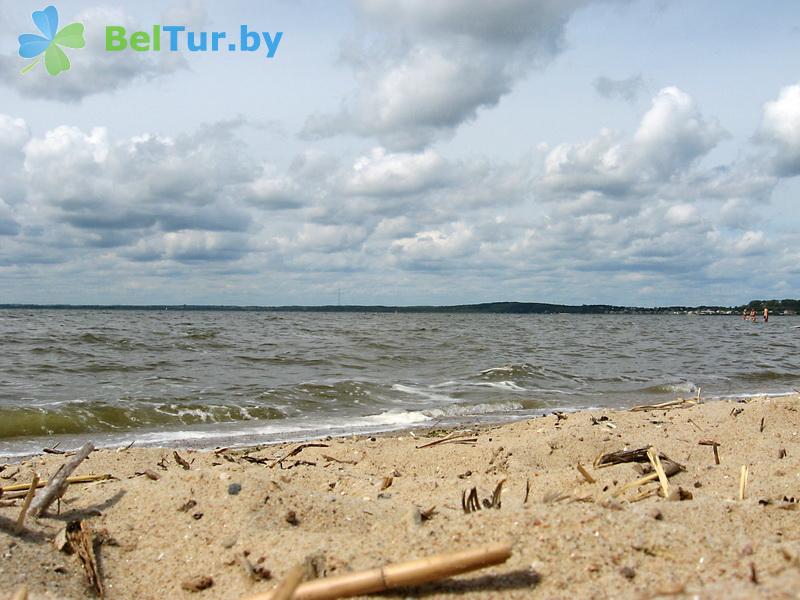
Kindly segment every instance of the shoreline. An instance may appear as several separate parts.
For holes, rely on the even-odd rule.
[[[147,598],[155,588],[174,598],[236,598],[271,590],[296,563],[313,554],[324,574],[331,575],[439,553],[511,541],[514,551],[506,564],[409,591],[390,592],[387,597],[484,598],[502,589],[502,597],[652,597],[656,593],[736,598],[793,597],[800,584],[800,395],[710,401],[684,408],[651,410],[597,409],[473,427],[467,444],[445,438],[452,428],[408,430],[321,439],[278,464],[274,462],[303,444],[285,443],[215,451],[178,450],[190,469],[180,467],[170,448],[99,449],[80,465],[75,474],[111,474],[114,479],[70,486],[61,503],[61,516],[30,519],[21,537],[12,532],[22,501],[0,498],[0,547],[5,555],[0,587],[6,593],[27,581],[33,598],[89,598],[78,557],[61,553],[49,542],[69,520],[82,519],[106,540],[98,548],[108,598]],[[643,475],[631,464],[593,468],[597,454],[649,446],[687,468],[667,480],[675,500],[658,497],[658,480],[616,493]],[[2,467],[0,486],[28,482],[33,469],[46,479],[66,458],[48,453]],[[461,496],[475,488],[479,500],[488,499],[501,481],[500,507],[464,513]],[[180,585],[199,575],[213,578],[213,585],[201,593],[186,592]],[[721,465],[714,464],[712,450],[697,443],[709,439],[720,443]],[[741,466],[750,473],[743,499],[739,499]],[[575,467],[580,462],[589,478]]]
[[[90,441],[97,449],[112,450],[125,447],[179,449],[207,452],[223,447],[239,450],[259,446],[311,441],[328,437],[339,438],[368,435],[401,434],[405,432],[435,428],[480,427],[486,425],[500,425],[540,418],[560,412],[567,414],[601,410],[622,411],[629,410],[632,406],[624,405],[611,407],[597,406],[555,406],[460,415],[427,416],[423,419],[409,418],[437,410],[390,410],[382,413],[353,418],[364,421],[393,414],[404,422],[350,425],[322,424],[318,426],[265,433],[258,430],[266,423],[279,428],[283,420],[260,422],[254,421],[227,421],[205,425],[192,429],[159,431],[150,429],[137,430],[121,433],[110,431],[47,435],[23,439],[9,438],[0,441],[0,461],[20,462],[43,454],[46,448],[75,449]],[[792,396],[799,392],[795,391],[744,392],[704,397],[702,402],[734,401],[751,398],[778,398]],[[19,443],[27,444],[38,449],[2,451],[3,444],[12,446]],[[253,428],[252,432],[246,431],[247,426]]]

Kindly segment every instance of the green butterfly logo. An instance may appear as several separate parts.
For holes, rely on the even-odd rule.
[[[81,48],[85,47],[84,30],[84,25],[80,23],[72,23],[58,31],[58,12],[54,6],[49,6],[43,10],[32,12],[32,18],[34,23],[43,35],[25,34],[19,36],[19,55],[25,59],[36,58],[33,62],[29,64],[22,70],[23,74],[28,73],[39,63],[44,52],[45,65],[47,72],[53,76],[70,69],[70,61],[60,46],[71,48]]]

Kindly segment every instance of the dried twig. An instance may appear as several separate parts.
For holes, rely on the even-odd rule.
[[[29,592],[27,584],[23,584],[18,588],[11,597],[11,600],[28,600],[29,596]]]
[[[320,579],[301,584],[291,597],[295,600],[325,600],[373,593],[410,586],[415,586],[474,570],[505,562],[511,555],[511,545],[497,544],[491,546],[454,553],[434,556],[398,564],[391,564],[369,570]],[[247,600],[274,600],[273,594],[269,592],[252,596]]]
[[[478,497],[477,488],[473,487],[468,494],[466,490],[462,492],[461,502],[463,511],[467,513],[473,512],[481,509],[480,502]]]
[[[702,440],[697,443],[700,445],[706,446],[710,446],[713,448],[713,452],[715,461],[715,464],[720,465],[720,460],[719,453],[718,449],[721,444],[713,440]]]
[[[104,588],[94,549],[94,541],[91,529],[87,521],[82,520],[69,522],[66,529],[67,540],[70,546],[80,559],[83,566],[87,580],[101,599],[104,598]]]
[[[650,461],[658,476],[659,481],[665,498],[669,497],[669,486],[667,477],[657,453],[650,449],[649,449],[647,454]]]
[[[667,410],[681,408],[687,408],[695,405],[699,403],[699,397],[695,399],[685,399],[681,398],[671,401],[658,404],[633,406],[630,410],[632,412],[658,410]]]
[[[329,444],[317,443],[305,443],[299,445],[292,450],[288,453],[280,458],[273,461],[269,466],[269,468],[273,468],[277,465],[281,463],[285,460],[291,457],[295,456],[301,452],[305,449],[311,447],[329,447]]]
[[[426,448],[450,442],[457,443],[465,443],[470,444],[477,443],[477,438],[469,437],[475,434],[468,432],[452,432],[444,437],[416,447],[418,449]]]
[[[525,494],[523,502],[523,505],[526,505],[528,501],[530,492],[530,480],[526,478],[526,485]]]
[[[8,485],[0,488],[0,495],[7,498],[11,498],[24,497],[27,492],[30,488],[30,483]],[[69,485],[107,480],[113,477],[109,474],[103,474],[101,475],[89,475],[70,477],[66,478],[65,483]],[[45,487],[45,482],[40,480],[37,484],[37,488]]]
[[[190,470],[191,466],[189,462],[184,459],[177,451],[173,451],[173,456],[176,462],[185,470]]]
[[[338,459],[329,455],[323,454],[321,457],[327,461],[342,464],[357,465],[359,461],[352,460]]]
[[[67,485],[66,479],[94,449],[93,444],[87,443],[73,456],[64,463],[48,481],[46,485],[40,493],[34,499],[31,507],[31,511],[35,516],[39,516],[44,513],[53,501],[62,496]]]
[[[15,525],[15,529],[16,533],[21,532],[24,526],[24,521],[38,485],[39,479],[38,473],[33,472],[33,474],[31,483],[22,505],[18,518]]]
[[[273,591],[271,598],[273,600],[291,600],[297,587],[302,583],[306,573],[306,564],[299,564],[290,569],[284,578]]]
[[[583,466],[581,463],[577,463],[576,467],[585,480],[590,484],[596,483],[596,481]]]
[[[739,493],[739,500],[745,499],[747,482],[748,482],[749,469],[747,465],[742,465],[740,474]]]

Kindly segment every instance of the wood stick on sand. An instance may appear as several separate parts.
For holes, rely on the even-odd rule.
[[[109,474],[103,474],[99,475],[85,475],[66,478],[65,483],[69,485],[107,480],[113,477]],[[2,487],[0,487],[0,495],[4,495],[8,493],[19,492],[27,492],[30,488],[31,483],[23,483],[21,484],[14,484]],[[40,480],[37,484],[37,488],[44,487],[45,482]]]
[[[577,469],[583,477],[588,483],[593,484],[597,482],[589,473],[581,463],[577,463]]]
[[[18,588],[11,597],[11,600],[28,600],[29,596],[29,592],[27,584],[24,584]]]
[[[741,469],[739,489],[739,500],[744,500],[746,492],[746,488],[748,480],[749,470],[747,465],[742,465]]]
[[[24,521],[31,503],[33,499],[39,480],[38,474],[34,472],[32,478],[31,484],[23,502],[18,518],[15,525],[15,532],[17,533],[21,532],[24,526]]]
[[[52,503],[54,501],[62,495],[67,484],[66,479],[94,449],[93,444],[87,443],[73,456],[68,459],[56,472],[48,481],[44,488],[35,498],[31,507],[32,513],[36,516],[43,514]]]
[[[649,459],[658,476],[659,481],[665,498],[669,497],[669,485],[667,477],[665,473],[657,452],[654,452],[652,448],[649,448],[647,454]]]
[[[462,573],[505,562],[511,555],[512,550],[510,544],[495,544],[484,547],[455,553],[437,555],[404,563],[392,564],[364,571],[319,579],[301,584],[294,592],[293,600],[326,600],[374,593],[402,587],[418,585],[442,579]],[[251,596],[246,600],[275,600],[273,594],[270,592]]]
[[[718,442],[711,440],[701,440],[698,445],[710,446],[713,448],[713,452],[716,466],[720,464],[720,461],[718,448],[721,444]]]
[[[305,576],[306,570],[305,564],[299,564],[292,568],[286,575],[272,593],[272,600],[291,600],[297,587],[301,584]]]

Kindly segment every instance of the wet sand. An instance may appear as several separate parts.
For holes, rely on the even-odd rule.
[[[170,449],[136,448],[95,451],[74,474],[111,474],[114,479],[70,486],[60,504],[60,514],[28,519],[24,534],[12,533],[23,500],[0,498],[0,599],[27,582],[32,598],[92,598],[78,557],[58,550],[52,541],[67,522],[84,518],[99,539],[97,552],[108,598],[238,598],[272,589],[290,568],[312,554],[320,574],[330,575],[498,542],[511,542],[514,553],[505,564],[416,589],[391,592],[387,597],[462,598],[691,598],[799,598],[800,582],[800,396],[703,403],[686,408],[640,411],[587,411],[472,429],[469,443],[446,442],[419,448],[452,432],[429,430],[320,440],[277,463],[300,444],[283,444],[215,452],[177,451],[190,465],[183,469]],[[687,469],[668,478],[669,498],[660,497],[658,479],[617,495],[622,485],[642,477],[642,465],[628,463],[598,469],[592,465],[599,454],[650,445]],[[66,460],[62,455],[44,455],[2,467],[0,486],[29,481],[33,469],[46,478]],[[464,513],[461,495],[474,487],[481,505],[504,479],[499,506]],[[201,576],[211,577],[213,585],[198,593],[184,590],[181,584]],[[719,442],[720,465],[716,465],[711,447],[697,444],[704,439]],[[742,465],[749,469],[744,499],[739,499]],[[593,484],[577,470],[581,462]],[[433,507],[429,519],[419,517]]]

